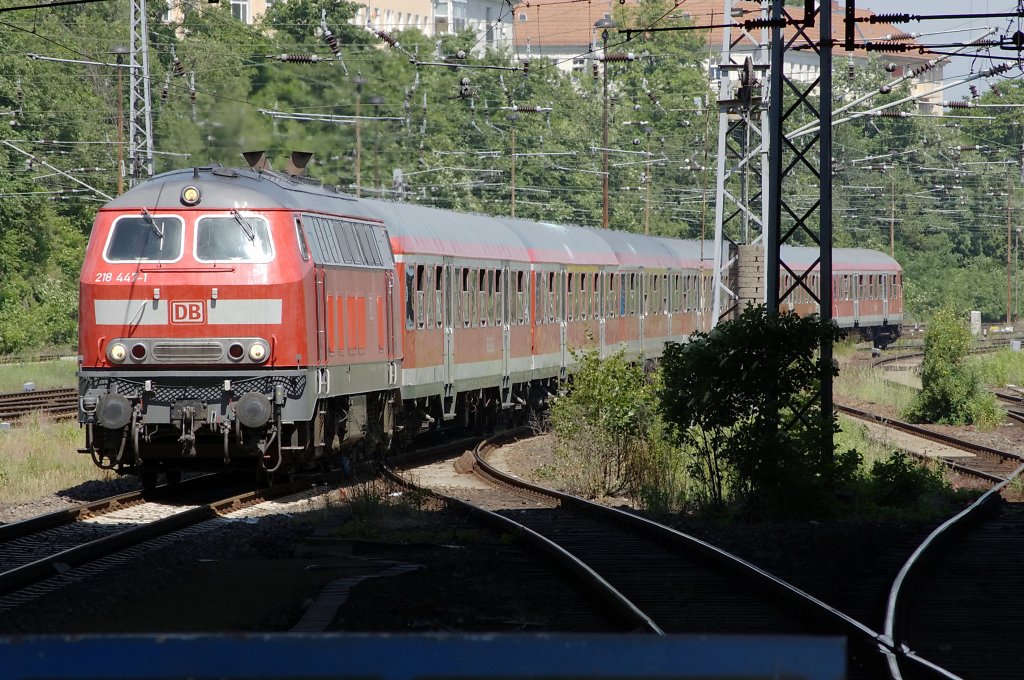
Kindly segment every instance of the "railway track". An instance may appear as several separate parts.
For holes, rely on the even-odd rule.
[[[33,412],[42,411],[60,418],[68,418],[76,416],[78,411],[78,388],[68,388],[37,391],[0,394],[0,421],[19,419]]]
[[[473,470],[486,484],[486,488],[429,489],[446,500],[527,541],[587,587],[618,623],[617,629],[643,631],[654,634],[768,634],[839,635],[848,637],[851,677],[877,678],[884,669],[884,658],[877,652],[883,637],[866,626],[753,565],[707,543],[631,513],[530,484],[496,470],[485,461],[489,444],[475,449]],[[422,483],[412,482],[429,475],[417,470],[390,471],[397,482],[422,488]]]
[[[915,425],[847,406],[835,404],[836,411],[858,419],[876,423],[892,430],[906,433],[918,438],[937,443],[963,453],[964,455],[946,455],[926,456],[909,451],[910,454],[924,460],[936,460],[955,472],[991,483],[1000,483],[1006,480],[1024,460],[1019,454],[969,442]]]
[[[1016,649],[1023,627],[1017,597],[1024,585],[1024,571],[1020,567],[1019,557],[1024,551],[1024,504],[1005,502],[1001,495],[1024,470],[1021,466],[972,505],[934,531],[904,566],[891,591],[886,619],[886,635],[912,652],[893,660],[891,670],[893,678],[1020,678],[1022,659]]]
[[[215,475],[208,475],[145,495],[140,492],[133,492],[78,505],[68,509],[0,526],[0,613],[125,561],[162,542],[181,539],[185,532],[198,530],[213,520],[234,511],[263,502],[296,494],[309,496],[313,487],[308,479],[265,489],[224,494],[222,477]]]

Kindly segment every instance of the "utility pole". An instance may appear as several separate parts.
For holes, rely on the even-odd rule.
[[[371,96],[370,101],[374,108],[374,116],[375,120],[374,127],[375,134],[374,139],[374,187],[378,197],[382,197],[382,189],[379,172],[380,166],[379,156],[380,142],[380,132],[379,107],[383,102],[383,98],[378,96]]]
[[[1011,305],[1012,291],[1011,266],[1011,236],[1013,193],[1012,174],[1008,173],[1007,176],[1007,296],[1006,319],[1007,326],[1011,323]]]
[[[118,90],[117,115],[117,194],[121,195],[124,190],[123,145],[123,132],[124,128],[123,113],[123,80],[122,67],[124,63],[124,55],[128,53],[128,49],[122,45],[117,45],[111,51],[116,55]]]
[[[355,111],[355,182],[356,196],[360,198],[361,192],[361,120],[360,122],[362,88],[366,81],[362,76],[357,74],[353,81],[356,86]]]
[[[506,116],[511,124],[511,150],[510,154],[511,166],[511,174],[510,178],[511,184],[511,193],[510,197],[511,203],[511,218],[516,216],[515,208],[516,192],[516,122],[519,116],[515,113],[511,113]]]
[[[646,151],[647,161],[645,165],[645,198],[643,224],[644,224],[644,234],[649,236],[650,202],[652,179],[652,168],[650,146],[650,134],[653,129],[650,125],[646,125],[642,128],[646,134]]]
[[[894,259],[894,234],[895,214],[896,192],[896,185],[895,174],[891,178],[891,194],[890,217],[890,257]]]
[[[609,184],[608,161],[608,77],[607,44],[609,35],[608,30],[617,26],[615,21],[607,17],[603,17],[594,24],[595,29],[601,30],[602,44],[603,44],[602,55],[603,128],[602,143],[602,224],[603,228],[609,228]]]

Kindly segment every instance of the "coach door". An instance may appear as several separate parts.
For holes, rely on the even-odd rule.
[[[327,303],[326,284],[326,273],[322,264],[315,264],[313,274],[315,294],[316,350],[316,364],[321,365],[326,364],[328,357]]]
[[[879,292],[882,302],[883,323],[887,322],[889,314],[889,302],[890,276],[883,274],[878,274],[880,292]]]
[[[502,403],[507,406],[511,400],[510,356],[511,350],[511,336],[510,321],[511,317],[510,272],[508,263],[503,263],[499,280],[501,288],[499,299],[502,306],[501,314],[502,326],[502,376],[501,389]]]
[[[855,274],[851,276],[851,281],[853,309],[853,318],[854,326],[857,326],[860,318],[859,309],[859,304],[862,291],[863,281],[863,275]]]
[[[456,403],[454,384],[455,373],[454,346],[454,313],[453,290],[460,289],[453,282],[454,270],[451,257],[443,257],[443,290],[444,300],[442,301],[444,325],[444,407],[446,419],[454,417],[455,401]]]

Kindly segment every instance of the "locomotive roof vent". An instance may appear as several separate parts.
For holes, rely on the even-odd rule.
[[[292,151],[287,166],[286,171],[289,175],[301,177],[305,175],[305,168],[312,158],[313,152]]]
[[[250,168],[259,171],[268,170],[272,169],[269,162],[266,151],[255,151],[243,152],[242,155]]]

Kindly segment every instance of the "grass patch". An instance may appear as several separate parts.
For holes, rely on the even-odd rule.
[[[981,494],[980,490],[954,489],[945,479],[941,465],[937,462],[923,463],[884,441],[880,441],[870,436],[868,428],[856,420],[839,416],[840,431],[834,436],[837,450],[855,449],[860,455],[860,464],[844,490],[847,501],[846,516],[868,519],[896,519],[920,521],[929,521],[948,516],[952,511]]]
[[[972,368],[982,384],[991,387],[1003,387],[1009,385],[1024,386],[1024,352],[1016,352],[1009,349],[1002,349],[995,352],[985,354],[973,355],[968,359],[968,365]]]
[[[913,401],[917,391],[912,387],[895,383],[888,379],[883,369],[871,367],[844,367],[834,380],[833,387],[835,394],[840,397],[845,396],[882,405],[891,406],[901,411]]]
[[[332,532],[332,536],[338,538],[407,544],[423,543],[464,545],[480,541],[481,533],[475,528],[452,528],[449,523],[439,516],[445,510],[433,497],[420,491],[404,489],[382,480],[374,480],[348,487],[346,493],[346,502],[328,510],[344,521]]]
[[[41,362],[25,363],[0,364],[0,393],[13,392],[21,392],[25,383],[31,382],[35,384],[36,390],[43,390],[76,387],[77,383],[76,373],[77,369],[77,358],[73,359],[64,359]]]
[[[0,430],[0,499],[7,503],[21,503],[75,487],[87,481],[113,479],[114,473],[97,468],[88,455],[77,453],[76,449],[82,444],[83,434],[76,421],[56,420],[46,414],[36,413],[14,423],[10,430]]]

